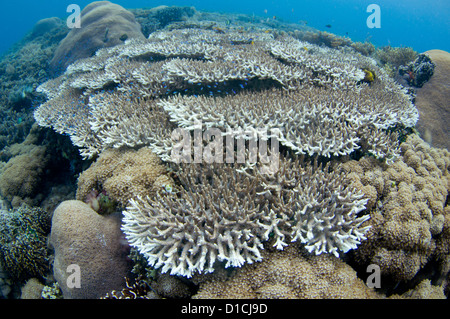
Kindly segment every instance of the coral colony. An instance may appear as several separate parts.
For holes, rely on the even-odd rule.
[[[317,254],[329,253],[337,256],[359,246],[370,227],[365,224],[370,215],[360,215],[368,201],[362,193],[346,183],[339,165],[318,164],[317,157],[331,159],[351,154],[359,149],[391,164],[399,155],[398,138],[395,128],[413,127],[418,119],[418,112],[404,91],[370,58],[357,54],[350,48],[329,49],[298,40],[289,36],[276,36],[267,32],[236,30],[224,32],[195,29],[153,32],[148,39],[127,39],[124,44],[100,50],[92,57],[79,60],[69,66],[64,74],[43,84],[37,89],[49,98],[33,113],[38,124],[69,136],[84,157],[91,158],[109,149],[124,147],[147,147],[172,168],[177,178],[177,185],[169,185],[155,196],[134,196],[125,210],[122,228],[131,246],[136,247],[151,265],[171,274],[192,277],[195,273],[212,272],[217,261],[235,267],[262,260],[263,242],[270,240],[277,249],[282,250],[292,242],[302,242],[309,252]],[[265,154],[270,157],[266,163],[260,160]],[[258,141],[258,151],[251,147]],[[272,168],[270,159],[278,161]]]

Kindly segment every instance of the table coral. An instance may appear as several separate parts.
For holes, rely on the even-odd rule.
[[[192,131],[194,121],[202,121],[206,126],[236,132],[253,128],[279,128],[280,143],[300,154],[331,156],[347,155],[362,147],[360,141],[369,138],[376,130],[380,135],[396,125],[410,127],[416,123],[418,114],[409,97],[372,59],[360,55],[351,50],[324,48],[286,36],[279,37],[259,31],[237,31],[232,28],[221,34],[211,30],[182,29],[180,30],[155,32],[146,40],[129,39],[122,45],[100,50],[93,57],[80,60],[70,65],[64,74],[41,85],[37,90],[48,96],[48,101],[35,110],[35,119],[41,126],[50,127],[63,134],[68,134],[85,157],[92,157],[105,149],[123,146],[148,146],[164,160],[169,160],[172,146],[170,121],[177,126]],[[376,79],[369,83],[364,82],[364,69],[369,69],[376,74]],[[373,144],[378,157],[386,156],[383,143]],[[211,106],[215,113],[212,117]]]

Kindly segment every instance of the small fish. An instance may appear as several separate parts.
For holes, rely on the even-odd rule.
[[[104,37],[103,42],[106,43],[110,40],[108,38],[109,28],[106,28]]]
[[[266,9],[264,9],[264,13],[267,14],[268,12],[268,10]]]
[[[309,23],[305,20],[299,20],[298,23],[301,24],[306,25]]]
[[[325,27],[330,28],[333,26],[331,24],[327,24],[326,26],[325,24]]]
[[[273,19],[274,20],[278,19],[277,18],[274,14]]]

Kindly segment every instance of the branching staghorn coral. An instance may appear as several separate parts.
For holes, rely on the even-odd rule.
[[[272,34],[256,31],[235,31],[219,33],[210,30],[180,29],[181,30],[155,32],[146,40],[129,39],[125,44],[100,50],[94,57],[80,60],[69,66],[65,74],[40,86],[38,90],[50,99],[35,111],[35,118],[41,126],[51,127],[61,134],[69,134],[74,144],[80,148],[83,156],[91,157],[108,148],[147,145],[164,160],[169,160],[172,143],[170,136],[171,125],[192,129],[195,120],[200,120],[224,131],[228,128],[238,131],[247,127],[277,127],[281,129],[280,142],[300,154],[331,156],[346,155],[361,147],[360,139],[367,140],[366,127],[372,125],[382,134],[389,128],[398,125],[409,127],[415,125],[418,117],[417,111],[405,93],[370,59],[343,48],[338,50],[320,47],[285,36],[276,38]],[[376,80],[369,84],[364,82],[364,69],[369,69],[376,74]],[[383,157],[389,151],[375,149],[373,153]],[[375,146],[389,149],[389,143]]]
[[[139,198],[130,200],[130,205],[124,213],[122,229],[131,246],[136,247],[154,268],[162,268],[162,272],[190,277],[195,273],[212,272],[216,261],[224,262],[226,267],[239,267],[246,263],[261,261],[261,251],[263,242],[273,238],[274,247],[281,250],[292,241],[299,241],[304,244],[307,250],[316,254],[329,253],[339,256],[339,252],[344,252],[356,248],[368,230],[363,224],[369,216],[358,216],[359,212],[364,209],[367,201],[349,185],[344,185],[344,176],[337,170],[331,171],[329,165],[323,168],[316,165],[302,166],[300,160],[289,160],[283,158],[280,164],[280,170],[270,175],[256,167],[242,171],[229,164],[216,165],[188,164],[181,164],[177,173],[181,185],[177,192],[169,193],[158,193],[155,198]]]

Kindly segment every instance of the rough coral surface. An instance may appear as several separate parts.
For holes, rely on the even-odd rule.
[[[275,251],[269,248],[261,253],[264,257],[263,262],[252,265],[246,265],[239,269],[228,279],[207,281],[201,282],[199,292],[192,298],[199,299],[299,299],[336,299],[340,298],[349,299],[355,298],[362,299],[373,299],[382,297],[356,276],[356,272],[349,266],[336,257],[331,255],[307,256],[301,253],[298,246],[293,245],[282,251]]]
[[[344,168],[348,171],[347,177],[353,181],[353,185],[369,196],[368,208],[370,212],[371,218],[367,223],[373,226],[367,234],[368,239],[363,243],[355,253],[358,259],[364,264],[373,263],[379,265],[383,274],[399,280],[410,280],[431,260],[435,260],[441,264],[446,263],[449,247],[447,222],[448,216],[446,207],[449,189],[448,179],[449,175],[450,155],[447,150],[432,148],[416,135],[410,135],[405,142],[401,144],[401,158],[394,164],[387,166],[374,159],[367,158],[357,161],[351,161],[344,164]],[[443,267],[444,277],[448,270]]]
[[[415,103],[420,113],[420,117],[417,124],[417,128],[427,142],[436,147],[442,147],[450,150],[450,131],[448,123],[450,119],[450,108],[449,104],[450,96],[450,81],[448,76],[450,72],[450,53],[442,50],[432,50],[425,52],[432,60],[436,65],[433,75],[429,81],[424,84],[422,88],[418,89]]]
[[[128,271],[128,266],[126,258],[127,252],[120,229],[120,219],[113,216],[104,217],[99,215],[86,204],[80,201],[70,200],[61,203],[55,210],[52,220],[52,227],[50,237],[50,244],[54,249],[53,275],[59,284],[65,299],[87,299],[98,298],[113,290],[120,290],[125,284],[124,279]],[[79,265],[81,285],[77,287],[71,286],[72,280],[70,276],[76,273],[77,269],[67,268],[71,265]]]
[[[24,205],[19,208],[11,210],[0,210],[0,263],[13,279],[22,282],[33,277],[41,278],[46,275],[50,267],[49,260],[49,255],[47,249],[47,237],[50,231],[50,225],[48,213],[39,208],[33,208]]]
[[[101,48],[114,46],[129,38],[145,38],[140,30],[140,25],[136,22],[133,14],[122,7],[108,1],[95,1],[86,6],[81,12],[81,28],[72,28],[68,35],[62,40],[55,52],[50,64],[52,71],[58,73],[63,72],[68,65],[81,58],[89,57]]]
[[[158,157],[148,148],[142,148],[138,150],[116,149],[107,150],[101,154],[97,160],[86,170],[79,176],[78,181],[77,200],[86,201],[92,191],[100,192],[104,191],[109,198],[118,202],[123,206],[127,206],[130,199],[137,197],[154,196],[157,190],[170,186],[174,183],[168,174],[167,168],[163,165]]]

